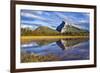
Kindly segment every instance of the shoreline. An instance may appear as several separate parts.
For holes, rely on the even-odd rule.
[[[89,36],[21,36],[21,40],[24,39],[68,39],[66,38],[71,39],[72,39],[81,38],[79,39],[84,38],[89,38]]]

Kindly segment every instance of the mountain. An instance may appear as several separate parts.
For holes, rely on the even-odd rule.
[[[89,35],[89,31],[82,29],[79,28],[72,25],[67,25],[62,29],[61,33],[63,33],[65,35]]]
[[[21,35],[24,36],[48,36],[53,35],[51,36],[59,35],[61,33],[57,31],[48,27],[44,26],[41,26],[37,28],[34,30],[29,29],[31,28],[21,28]]]
[[[48,35],[57,35],[61,34],[57,31],[51,28],[45,26],[41,26],[37,28],[33,31],[33,34],[38,35],[45,35],[43,36]]]
[[[51,28],[44,26],[40,26],[34,30],[32,30],[29,28],[21,28],[21,35],[24,36],[55,36],[59,35],[60,37],[60,35],[69,36],[89,36],[89,31],[82,29],[79,28],[72,25],[67,25],[63,27],[60,32]]]
[[[87,32],[87,30],[81,29],[72,25],[67,25],[63,28],[64,30],[64,32]]]

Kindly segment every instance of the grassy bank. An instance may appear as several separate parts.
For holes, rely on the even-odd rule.
[[[21,40],[28,39],[61,39],[72,38],[70,39],[79,38],[88,38],[90,36],[21,36]]]

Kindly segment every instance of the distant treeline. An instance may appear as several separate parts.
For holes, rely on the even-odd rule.
[[[55,32],[46,30],[44,31],[42,30],[38,31],[34,31],[29,29],[25,29],[21,28],[21,36],[56,36],[61,34],[59,32]]]

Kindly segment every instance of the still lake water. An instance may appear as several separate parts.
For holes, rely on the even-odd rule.
[[[34,40],[27,42],[21,44],[21,62],[39,62],[54,61],[61,61],[76,60],[85,60],[89,59],[89,40],[87,39],[54,39],[56,40],[52,39],[54,40],[49,39],[47,40],[43,39],[41,40]],[[24,53],[24,57],[23,55]]]

